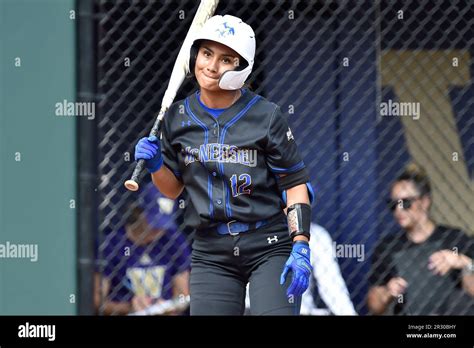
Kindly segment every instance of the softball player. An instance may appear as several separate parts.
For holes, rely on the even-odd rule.
[[[299,314],[301,296],[308,286],[311,270],[309,242],[312,191],[309,182],[309,174],[297,150],[297,146],[280,107],[242,86],[253,68],[256,44],[254,31],[238,17],[226,15],[211,17],[196,37],[191,48],[190,70],[199,84],[199,90],[186,98],[173,104],[164,119],[160,140],[155,137],[141,138],[135,148],[135,160],[143,159],[155,185],[165,195],[174,199],[185,189],[187,194],[185,222],[196,230],[193,245],[190,287],[191,299],[191,315],[240,315],[244,313],[246,284],[250,283],[250,299],[253,315],[290,315]]]

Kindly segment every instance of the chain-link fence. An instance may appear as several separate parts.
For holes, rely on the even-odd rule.
[[[371,287],[385,284],[398,275],[409,284],[398,283],[391,306],[406,309],[397,311],[388,308],[386,313],[443,313],[467,314],[474,295],[469,295],[465,263],[453,264],[464,255],[474,257],[473,247],[468,248],[469,239],[439,237],[440,227],[425,241],[410,238],[400,227],[409,223],[397,218],[386,206],[387,198],[398,199],[417,193],[403,191],[395,198],[390,185],[410,161],[424,167],[431,180],[432,200],[430,215],[437,225],[455,226],[470,234],[474,229],[474,192],[473,187],[474,147],[473,66],[471,56],[474,52],[474,3],[469,1],[220,1],[216,13],[237,15],[254,28],[257,40],[256,62],[249,82],[253,90],[276,103],[288,114],[290,125],[311,176],[316,195],[313,207],[313,220],[329,232],[331,243],[322,252],[330,253],[336,259],[356,313],[369,314],[367,303]],[[130,244],[139,246],[131,250],[122,248],[132,221],[130,204],[137,200],[137,194],[127,192],[123,185],[133,169],[133,148],[138,139],[149,132],[160,105],[176,57],[198,5],[196,0],[151,1],[95,1],[94,8],[96,19],[98,118],[98,163],[100,182],[98,257],[102,262],[97,269],[99,277],[128,277],[128,283],[114,281],[102,287],[101,314],[109,301],[132,301],[133,289],[150,287],[172,299],[180,292],[176,281],[186,268],[187,248],[176,249],[176,240],[163,245],[154,238],[145,248],[140,243],[147,238],[142,236]],[[157,264],[145,257],[160,259],[164,254],[171,255],[162,266],[174,270],[164,282],[162,272],[127,274],[127,252],[143,253],[136,257],[137,265]],[[334,293],[332,298],[320,295],[332,278],[319,276],[314,298],[336,314],[335,306],[343,300]],[[395,210],[396,214],[408,213],[418,219],[423,217],[412,212],[421,202],[414,200]],[[187,79],[176,99],[181,99],[195,88],[194,82]],[[448,250],[450,255],[441,254],[439,264],[433,266],[430,258],[436,250]],[[192,235],[178,215],[179,230],[190,239]],[[446,275],[435,274],[444,261],[450,265]],[[377,249],[377,242],[388,236],[397,236]],[[110,312],[116,314],[128,312],[115,306]],[[157,284],[169,284],[167,289],[156,289]],[[149,253],[159,244],[158,254]],[[418,220],[414,225],[429,228]]]

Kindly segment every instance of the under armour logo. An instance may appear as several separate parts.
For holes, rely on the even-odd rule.
[[[302,250],[301,248],[301,253],[305,255],[307,255],[307,253],[308,249],[303,248]]]
[[[278,242],[278,238],[276,235],[272,237],[269,237],[267,238],[268,244],[272,244],[274,242]]]
[[[190,126],[191,125],[191,121],[190,120],[186,121],[188,122],[182,121],[182,127],[186,126],[184,125]]]
[[[288,139],[289,142],[292,138],[294,141],[294,138],[290,128],[288,128],[288,130],[286,134]]]

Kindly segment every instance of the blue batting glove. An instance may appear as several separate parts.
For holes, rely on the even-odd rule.
[[[287,296],[299,296],[303,294],[308,287],[312,268],[310,261],[310,251],[308,242],[302,241],[296,241],[293,246],[293,248],[289,258],[286,263],[280,278],[280,283],[282,286],[285,282],[287,274],[291,269],[293,276],[292,281],[287,290]]]
[[[155,136],[151,136],[149,137],[144,137],[139,140],[135,148],[135,160],[137,161],[141,159],[145,159],[145,166],[147,170],[151,173],[153,173],[160,169],[163,164],[163,160],[162,156],[160,143],[159,139]]]

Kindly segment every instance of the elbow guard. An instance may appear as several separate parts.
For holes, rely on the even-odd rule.
[[[297,172],[286,175],[282,177],[277,177],[277,183],[280,191],[282,192],[286,190],[301,184],[304,184],[310,181],[309,173],[307,169],[303,167],[303,169]]]
[[[287,210],[287,216],[288,228],[289,234],[292,240],[299,235],[303,235],[310,239],[311,212],[311,206],[307,204],[302,203],[298,203],[290,206]]]

